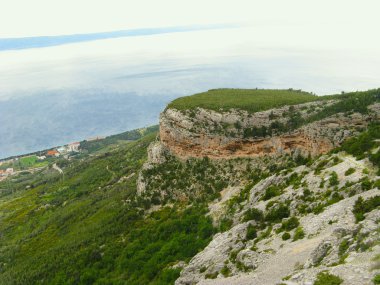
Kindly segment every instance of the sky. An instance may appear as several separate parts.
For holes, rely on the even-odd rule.
[[[302,61],[309,71],[326,68],[321,63],[329,64],[328,70],[335,83],[327,82],[322,89],[316,78],[314,86],[312,77],[299,78],[300,86],[319,93],[327,93],[346,89],[351,90],[368,87],[379,85],[376,68],[380,54],[380,39],[377,35],[380,19],[377,14],[380,9],[380,2],[375,0],[352,1],[302,0],[270,0],[266,1],[248,0],[225,1],[203,0],[184,1],[172,0],[148,1],[106,0],[68,0],[64,1],[50,0],[1,0],[0,19],[0,101],[15,96],[23,96],[43,90],[55,88],[101,88],[124,89],[125,83],[116,83],[115,79],[131,75],[133,69],[139,74],[146,73],[152,76],[159,64],[166,73],[173,68],[176,73],[180,65],[186,69],[196,69],[218,63],[229,68],[234,60],[244,65],[243,69],[251,69],[265,58],[270,60],[280,57],[285,58],[296,65]],[[127,89],[143,94],[148,89],[145,83],[139,91],[138,86]],[[292,82],[271,82],[275,86],[288,86]],[[345,83],[344,78],[351,81],[353,77],[358,77],[358,84]],[[166,87],[152,84],[151,90]],[[103,86],[99,86],[99,76],[103,76]],[[311,81],[306,87],[303,82]],[[247,82],[252,80],[247,74]],[[294,82],[298,75],[294,74]],[[209,85],[215,86],[216,82]]]
[[[376,88],[380,87],[380,38],[377,33],[380,26],[380,0],[233,0],[162,0],[158,1],[100,0],[0,0],[0,133],[0,157],[35,150],[92,136],[108,134],[157,123],[159,113],[171,99],[215,88],[293,88],[313,92],[320,95]],[[139,113],[135,112],[134,102],[138,102]],[[126,114],[124,120],[120,120],[120,114]],[[28,108],[32,101],[33,107],[29,113]],[[112,99],[118,103],[107,104]],[[117,108],[124,104],[124,109]]]
[[[50,36],[55,35],[102,32],[138,28],[145,28],[194,25],[203,25],[219,23],[243,23],[275,25],[279,23],[284,24],[307,25],[324,25],[320,31],[328,32],[325,28],[340,28],[347,25],[351,28],[366,28],[379,22],[377,15],[379,5],[377,0],[364,0],[360,1],[346,0],[317,0],[269,0],[265,1],[251,0],[237,0],[233,1],[219,0],[194,0],[190,1],[166,0],[155,1],[151,0],[130,1],[126,0],[36,0],[32,1],[24,0],[2,0],[2,8],[0,12],[0,37]]]

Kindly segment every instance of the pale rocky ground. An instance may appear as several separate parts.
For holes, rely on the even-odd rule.
[[[254,193],[261,193],[272,184],[278,184],[291,174],[283,175],[273,175],[258,183],[251,189],[249,201],[244,205],[241,211],[235,213],[234,226],[226,232],[216,234],[208,246],[194,257],[184,268],[175,284],[220,284],[237,285],[252,284],[269,285],[281,283],[291,285],[312,285],[318,272],[326,270],[333,274],[341,277],[344,281],[343,285],[359,285],[372,284],[373,275],[380,273],[380,265],[373,260],[375,256],[380,254],[380,210],[375,210],[367,214],[364,221],[356,223],[351,209],[359,196],[365,198],[380,195],[380,190],[376,188],[344,199],[324,209],[322,213],[316,215],[312,213],[300,218],[300,223],[305,233],[305,238],[295,241],[290,240],[284,241],[281,238],[282,233],[276,234],[274,229],[270,236],[257,243],[255,250],[251,250],[253,242],[244,240],[247,226],[250,222],[241,222],[240,217],[245,210],[250,207],[265,209],[265,205],[272,200],[296,199],[298,190],[288,186],[283,194],[268,201],[258,201],[258,196]],[[306,181],[310,190],[316,193],[320,191],[319,185],[322,179],[328,179],[332,170],[338,174],[340,188],[347,182],[356,182],[368,174],[363,174],[364,168],[369,171],[368,178],[377,179],[372,167],[368,161],[364,160],[359,161],[351,156],[341,153],[337,155],[342,161],[333,166],[328,164],[322,172],[316,175],[311,167],[301,166],[292,171],[299,173],[307,173],[301,181]],[[237,188],[229,188],[222,194],[222,199],[210,205],[210,214],[215,219],[219,218],[227,201],[239,192]],[[338,247],[343,239],[348,239],[350,243],[349,253],[344,263],[339,264]],[[372,245],[369,250],[361,252],[354,249],[355,242],[353,238],[355,231],[357,236],[364,235],[364,242]],[[239,270],[233,262],[229,261],[231,251],[238,251],[236,261],[241,262],[248,270]],[[226,277],[220,272],[226,265],[230,271],[230,277]],[[351,167],[357,170],[352,175],[345,176],[345,171]],[[219,272],[215,279],[205,279],[206,274],[210,274]],[[326,155],[320,158],[320,161],[330,157]]]

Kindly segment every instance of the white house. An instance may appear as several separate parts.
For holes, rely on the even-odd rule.
[[[80,142],[73,142],[75,143],[71,143],[67,145],[67,150],[70,152],[79,152]]]

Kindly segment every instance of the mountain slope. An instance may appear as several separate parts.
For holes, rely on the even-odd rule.
[[[179,274],[175,270],[161,271],[167,264],[178,259],[186,259],[196,254],[198,249],[204,247],[213,231],[211,223],[202,213],[201,206],[195,205],[191,208],[166,208],[145,217],[143,209],[146,203],[135,196],[135,186],[137,174],[146,156],[146,147],[156,137],[153,133],[116,151],[80,162],[75,162],[64,169],[64,180],[56,173],[47,169],[40,181],[26,190],[20,189],[15,192],[2,195],[0,206],[1,216],[1,265],[0,284],[126,284],[142,284],[151,281],[157,284],[164,284]],[[7,187],[5,182],[0,186]]]
[[[86,145],[92,154],[61,164],[64,175],[49,167],[34,174],[23,174],[0,182],[0,284],[289,284],[312,284],[319,279],[342,280],[343,284],[373,284],[372,280],[380,271],[379,260],[380,182],[379,169],[380,165],[378,111],[379,90],[325,97],[291,106],[288,101],[267,110],[250,113],[242,109],[213,110],[201,108],[175,109],[170,105],[161,115],[159,137],[153,127],[139,140],[118,144],[117,136],[104,145]],[[272,145],[271,151],[256,150],[263,141]],[[288,138],[285,144],[279,144],[283,138]],[[326,147],[320,147],[322,141]]]

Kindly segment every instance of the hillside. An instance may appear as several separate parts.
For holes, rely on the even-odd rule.
[[[49,167],[33,174],[23,174],[0,182],[0,284],[265,284],[357,285],[376,284],[380,278],[380,171],[379,89],[314,99],[313,95],[300,93],[306,101],[282,102],[275,106],[251,106],[252,102],[240,102],[246,107],[232,108],[226,104],[223,110],[197,105],[177,109],[171,104],[161,113],[159,133],[153,127],[145,132],[130,132],[126,141],[124,135],[109,138],[103,145],[98,142],[86,145],[89,154],[62,164],[63,174]],[[261,100],[276,91],[270,90]]]

